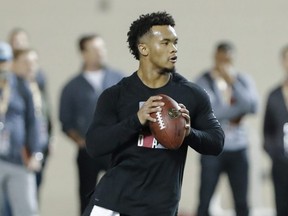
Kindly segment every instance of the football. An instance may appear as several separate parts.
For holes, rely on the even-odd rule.
[[[152,134],[159,143],[163,146],[169,149],[178,149],[182,144],[185,137],[185,126],[186,122],[185,118],[181,114],[180,107],[176,101],[170,97],[161,93],[160,96],[163,98],[160,100],[166,104],[162,107],[162,111],[160,112],[151,113],[151,117],[155,118],[156,122],[149,121],[150,130]]]

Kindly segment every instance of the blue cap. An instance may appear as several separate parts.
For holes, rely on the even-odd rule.
[[[12,59],[13,58],[13,54],[11,46],[7,43],[6,42],[0,41],[0,61],[8,61]]]

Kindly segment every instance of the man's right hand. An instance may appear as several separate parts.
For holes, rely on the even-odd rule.
[[[151,96],[143,105],[139,110],[137,113],[138,118],[141,124],[144,125],[149,121],[156,122],[156,119],[152,118],[150,114],[155,112],[159,112],[163,109],[160,107],[164,106],[164,102],[159,101],[163,98],[160,96]]]

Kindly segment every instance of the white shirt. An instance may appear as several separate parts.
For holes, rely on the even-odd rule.
[[[103,85],[104,73],[106,73],[102,70],[98,70],[96,71],[85,71],[83,75],[86,80],[90,83],[95,90],[96,91],[98,91],[102,89]]]

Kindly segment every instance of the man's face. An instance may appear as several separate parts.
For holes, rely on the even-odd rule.
[[[18,58],[14,60],[15,67],[16,71],[15,72],[22,77],[30,79],[28,78],[30,78],[34,77],[38,69],[38,56],[36,52],[32,51],[29,52],[21,54]]]
[[[12,48],[13,48],[13,50],[27,49],[29,46],[29,42],[28,35],[24,32],[18,32],[14,34],[10,39]]]
[[[218,50],[220,51],[216,51],[215,56],[215,64],[218,65],[229,65],[233,64],[233,60],[234,54],[232,50]]]
[[[148,50],[148,54],[147,56],[155,68],[156,69],[160,69],[160,71],[167,72],[171,72],[175,70],[175,66],[177,59],[177,42],[178,40],[175,29],[172,27],[167,25],[165,26],[153,26],[151,29],[151,33],[149,33],[147,42],[146,43]]]
[[[91,40],[90,40],[85,43],[85,48],[82,53],[84,63],[91,66],[92,65],[96,67],[100,67],[101,68],[106,62],[107,51],[105,45],[105,44],[102,38],[95,38]]]

